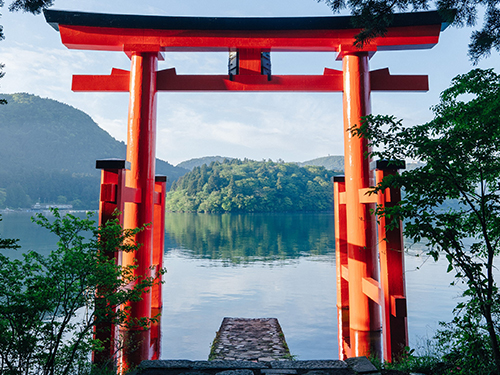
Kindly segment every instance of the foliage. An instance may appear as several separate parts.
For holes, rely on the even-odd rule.
[[[446,375],[462,375],[477,374],[479,375],[494,374],[489,372],[481,372],[481,368],[474,368],[467,365],[467,357],[458,362],[451,361],[447,358],[443,357],[438,348],[433,345],[430,350],[418,355],[415,350],[407,348],[406,354],[396,362],[390,363],[387,362],[381,363],[378,358],[371,358],[372,362],[382,374],[392,374],[394,370],[398,371],[405,374]],[[466,363],[466,368],[461,365]]]
[[[23,260],[13,260],[0,253],[0,351],[0,373],[7,375],[36,374],[87,374],[94,370],[88,361],[91,350],[102,350],[104,343],[93,338],[93,326],[112,322],[119,327],[127,327],[142,323],[147,326],[151,321],[131,321],[127,309],[115,309],[126,302],[140,300],[142,293],[157,281],[152,278],[140,278],[134,275],[135,266],[122,267],[117,265],[113,257],[115,251],[135,251],[139,248],[131,239],[140,229],[124,231],[115,219],[98,228],[88,215],[83,219],[70,215],[62,217],[55,209],[53,222],[39,213],[34,221],[58,236],[57,248],[46,257],[32,251],[23,254]]]
[[[31,13],[35,14],[39,14],[42,10],[48,8],[54,4],[54,0],[14,0],[9,6],[9,11],[22,11]]]
[[[437,345],[440,350],[442,361],[453,365],[454,373],[459,374],[494,375],[498,373],[495,363],[491,341],[481,313],[482,312],[468,305],[466,310],[458,308],[455,312],[455,316],[452,321],[448,323],[440,322],[441,327],[436,334]],[[498,300],[493,303],[498,309]],[[474,300],[469,300],[469,304],[475,304]],[[498,317],[494,321],[498,323]]]
[[[441,102],[433,108],[436,117],[426,124],[405,128],[400,121],[391,116],[369,116],[361,126],[353,129],[354,133],[367,137],[371,146],[378,148],[372,155],[391,160],[409,158],[424,162],[423,166],[383,180],[376,191],[390,187],[402,187],[406,194],[401,203],[391,208],[377,207],[376,214],[387,218],[390,227],[397,225],[400,219],[406,219],[404,234],[415,241],[428,240],[429,253],[436,259],[443,253],[449,262],[448,272],[455,271],[456,279],[466,285],[464,296],[466,301],[457,305],[456,317],[447,330],[446,341],[460,353],[479,347],[472,343],[480,339],[482,350],[489,352],[477,358],[487,357],[493,360],[500,374],[500,353],[497,336],[499,332],[499,295],[493,272],[494,260],[500,249],[500,77],[491,70],[476,69],[466,74],[455,77],[450,88],[441,93]],[[457,206],[445,209],[442,204],[449,199],[456,200]],[[488,338],[489,344],[483,347],[484,335]]]
[[[300,167],[292,163],[265,161],[260,162],[245,160],[232,159],[226,160],[222,163],[217,162],[197,167],[173,184],[167,198],[167,210],[172,211],[197,212],[262,212],[285,211],[320,211],[331,210],[333,206],[333,199],[332,186],[330,180],[334,173],[322,167],[309,166],[305,167]]]
[[[472,32],[469,47],[469,55],[472,61],[477,63],[480,59],[489,55],[492,49],[500,51],[500,19],[498,7],[500,3],[499,0],[484,1],[478,0],[396,0],[392,1],[376,0],[361,0],[355,1],[333,0],[316,0],[320,2],[324,2],[333,12],[338,13],[347,8],[355,16],[353,22],[355,27],[364,28],[356,37],[356,45],[361,46],[373,37],[384,35],[392,22],[394,13],[408,11],[425,11],[432,7],[439,10],[444,20],[457,26],[476,26],[479,16],[483,14],[483,24],[481,30]]]
[[[418,350],[407,348],[403,356],[396,361],[391,363],[387,362],[380,362],[380,358],[370,358],[372,362],[382,374],[393,374],[394,370],[407,374],[444,375],[492,375],[497,374],[495,364],[491,357],[489,357],[490,351],[482,349],[488,347],[488,337],[483,337],[484,341],[481,343],[473,339],[469,341],[465,341],[459,346],[455,345],[454,340],[448,341],[450,337],[444,334],[440,331],[437,338],[431,340],[427,340],[424,347],[419,347]],[[464,327],[459,327],[453,326],[452,330],[459,330]],[[469,328],[465,334],[468,335],[472,332]],[[486,346],[476,346],[483,344]]]

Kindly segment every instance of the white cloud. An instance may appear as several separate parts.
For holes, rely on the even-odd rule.
[[[47,49],[30,45],[21,45],[19,44],[14,47],[9,47],[2,49],[1,59],[5,66],[6,75],[1,82],[3,91],[10,92],[25,92],[34,93],[41,96],[54,97],[54,93],[60,96],[62,92],[69,92],[68,84],[71,80],[72,74],[76,71],[80,70],[88,62],[84,53],[77,51],[75,52],[67,50],[53,49]]]

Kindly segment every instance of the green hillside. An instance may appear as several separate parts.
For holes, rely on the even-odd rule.
[[[125,158],[126,148],[124,143],[118,141],[101,128],[85,113],[71,106],[52,100],[24,93],[10,95],[2,94],[1,98],[7,99],[8,104],[0,107],[0,207],[28,207],[38,201],[42,203],[72,203],[77,208],[97,208],[100,172],[95,169],[95,160],[105,158]],[[175,167],[163,161],[157,160],[157,174],[166,174],[171,182],[188,171]]]
[[[177,212],[265,212],[288,211],[325,211],[333,209],[333,190],[331,178],[335,173],[322,167],[314,166],[300,167],[294,163],[273,162],[232,159],[197,167],[174,183],[167,197],[167,210]]]

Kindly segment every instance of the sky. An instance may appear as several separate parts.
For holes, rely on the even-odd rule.
[[[304,161],[323,156],[343,155],[342,93],[173,93],[159,92],[157,99],[157,157],[175,165],[187,159],[213,155],[259,160],[266,159],[292,161]],[[61,42],[59,33],[46,23],[43,15],[34,16],[26,13],[10,13],[4,6],[0,22],[3,26],[6,39],[0,42],[0,62],[5,64],[5,77],[0,80],[0,93],[26,92],[66,103],[89,114],[96,123],[118,140],[126,141],[128,104],[128,93],[75,93],[71,91],[71,78],[73,74],[109,74],[112,68],[130,69],[130,61],[124,53],[69,50]],[[471,29],[450,27],[441,33],[439,44],[430,50],[377,52],[370,60],[370,70],[389,67],[391,74],[428,74],[430,90],[426,93],[406,92],[386,93],[376,92],[371,95],[372,114],[393,114],[409,125],[423,123],[432,119],[431,107],[439,102],[439,93],[448,87],[453,77],[475,68],[466,56]],[[263,17],[329,16],[333,14],[326,5],[315,0],[134,0],[56,0],[52,9],[109,13],[180,16]],[[325,67],[341,70],[342,66],[335,53],[291,53],[280,52],[271,54],[272,74],[322,74]],[[159,62],[159,70],[175,67],[178,74],[227,74],[227,53],[185,53],[173,52],[165,54],[165,61]],[[482,60],[477,67],[500,69],[500,55],[494,51],[491,57]]]

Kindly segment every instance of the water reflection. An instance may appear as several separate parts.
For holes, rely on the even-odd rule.
[[[162,359],[207,359],[210,346],[224,316],[247,317],[275,317],[279,319],[292,353],[298,355],[298,359],[338,359],[336,294],[333,215],[328,213],[312,214],[265,214],[231,215],[183,214],[167,214],[166,252],[164,265],[168,270],[163,287],[163,300],[164,306],[161,322]],[[452,317],[452,309],[456,304],[460,286],[449,287],[454,275],[446,273],[447,262],[444,257],[436,263],[424,256],[417,257],[422,251],[421,246],[413,245],[405,256],[410,344],[413,349],[433,335],[439,320],[449,321]],[[56,247],[57,237],[29,221],[32,213],[15,213],[3,214],[3,220],[0,224],[0,235],[5,238],[20,238],[23,249],[19,251],[1,251],[11,256],[21,256],[23,250],[32,249],[47,254]]]
[[[334,227],[333,214],[329,213],[317,214],[227,214],[167,213],[166,221],[167,241],[173,241],[166,244],[166,248],[180,248],[187,250],[186,254],[194,258],[223,260],[233,263],[246,263],[256,261],[295,259],[303,256],[318,255],[324,255],[334,253]]]

